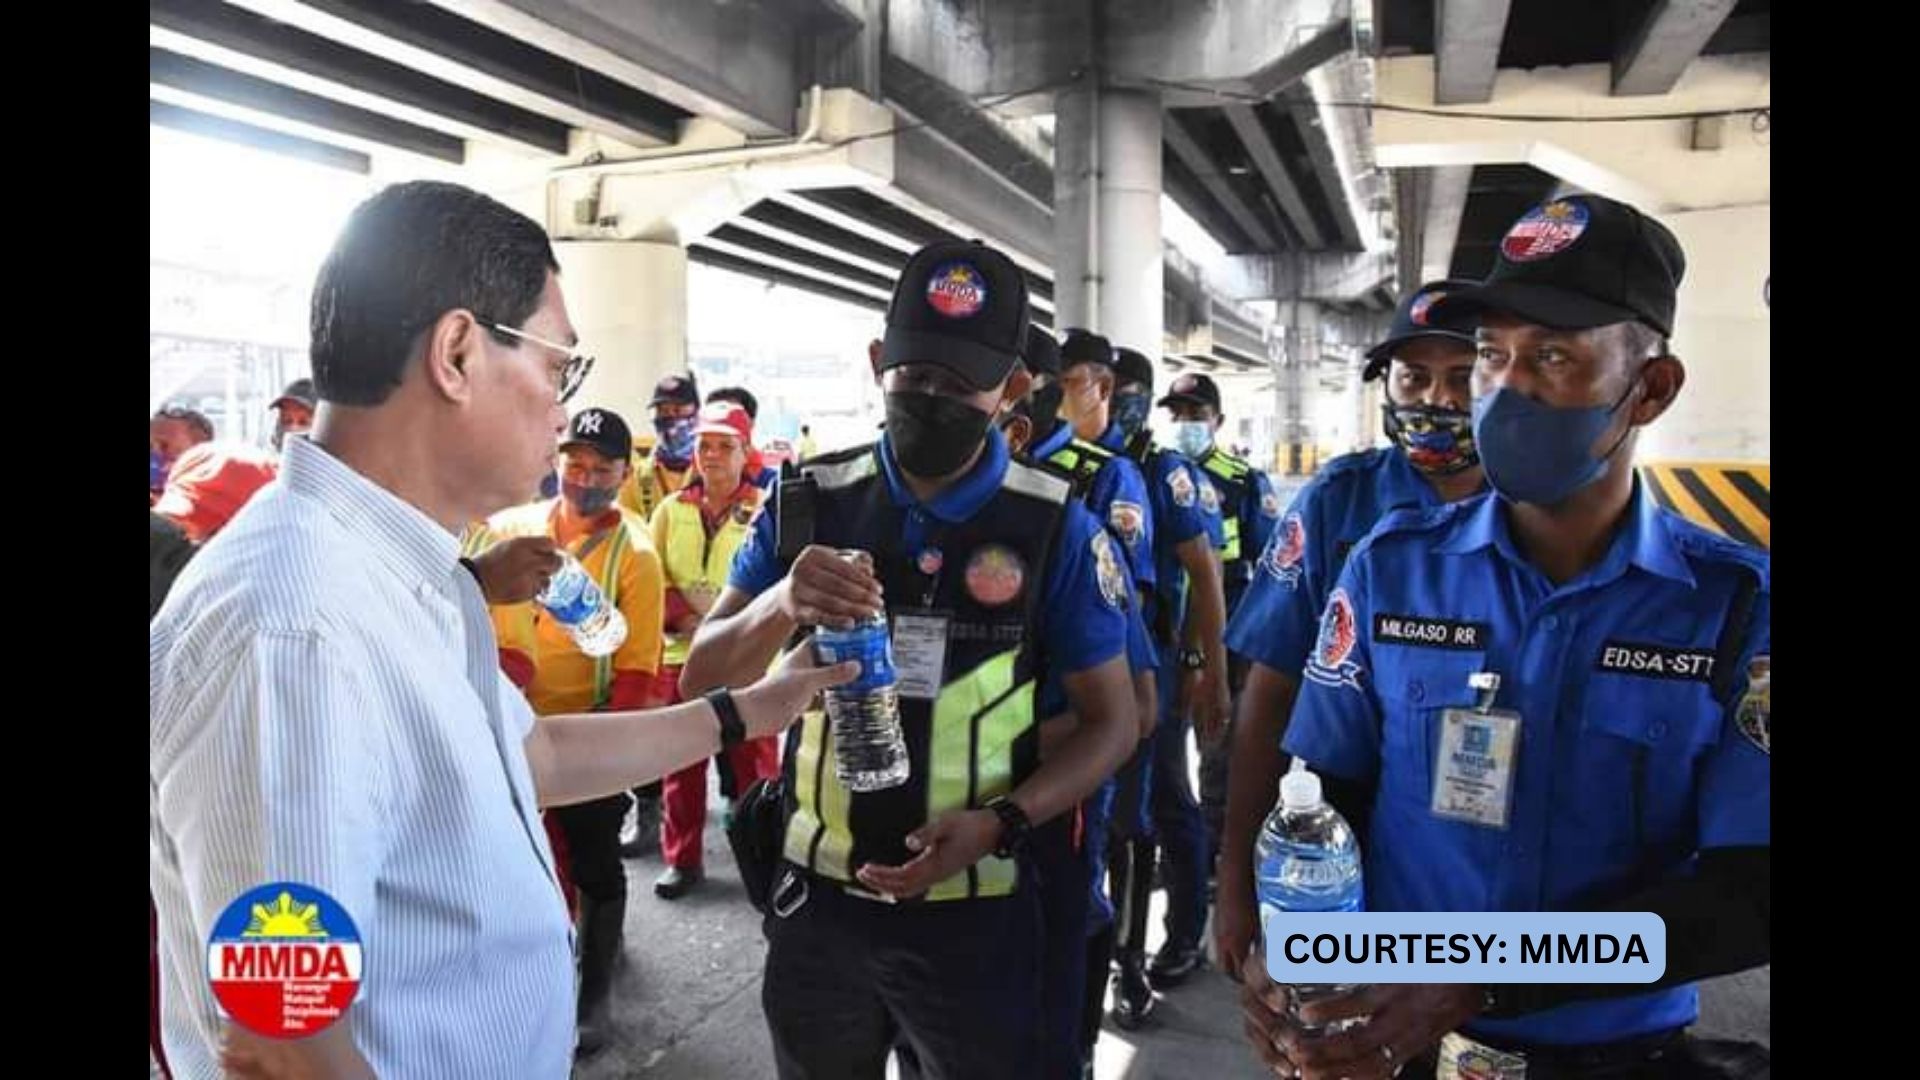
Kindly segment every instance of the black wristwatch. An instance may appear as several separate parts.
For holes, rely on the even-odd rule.
[[[741,742],[746,738],[746,728],[737,706],[728,689],[723,687],[707,691],[702,697],[712,706],[718,719],[721,747],[725,749]]]
[[[1198,649],[1181,649],[1178,654],[1178,661],[1183,669],[1192,671],[1203,670],[1206,666],[1206,653]]]
[[[985,808],[991,810],[1001,821],[1003,828],[1001,836],[993,854],[1002,858],[1011,858],[1025,852],[1028,848],[1032,826],[1025,812],[1007,796],[1002,795],[987,801]]]

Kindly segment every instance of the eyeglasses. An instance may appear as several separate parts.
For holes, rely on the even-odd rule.
[[[594,365],[594,357],[583,354],[571,347],[557,343],[483,317],[475,314],[476,322],[490,331],[536,344],[555,351],[567,357],[567,363],[559,374],[556,387],[557,402],[563,404],[570,400],[577,392]]]

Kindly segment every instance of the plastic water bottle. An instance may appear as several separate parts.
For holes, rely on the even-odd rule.
[[[815,651],[822,664],[834,664],[857,659],[861,664],[861,674],[852,682],[823,692],[834,745],[836,778],[852,792],[879,791],[905,783],[909,775],[909,761],[899,717],[897,685],[889,628],[884,613],[862,620],[846,631],[820,627],[815,632]]]
[[[535,598],[567,631],[583,653],[595,658],[611,654],[623,644],[628,630],[624,617],[612,604],[575,556],[561,549],[562,565],[553,575],[544,591]]]
[[[1356,912],[1364,910],[1363,868],[1358,844],[1350,825],[1324,800],[1320,778],[1307,770],[1305,762],[1297,758],[1280,784],[1280,802],[1266,819],[1256,845],[1256,887],[1262,928],[1275,912]],[[1346,985],[1295,986],[1295,1006],[1354,989]],[[1364,1023],[1359,1019],[1327,1024],[1324,1030],[1329,1033]]]

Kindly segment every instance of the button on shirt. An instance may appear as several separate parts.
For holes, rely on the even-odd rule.
[[[1682,873],[1701,848],[1770,844],[1770,767],[1763,720],[1756,737],[1742,713],[1770,678],[1769,556],[1707,532],[1657,507],[1637,482],[1628,514],[1599,565],[1558,587],[1518,553],[1499,499],[1488,496],[1426,511],[1394,511],[1351,554],[1327,605],[1284,742],[1285,750],[1334,775],[1378,781],[1370,834],[1364,846],[1368,907],[1384,911],[1585,911],[1628,897],[1667,874]],[[1446,712],[1476,705],[1468,676],[1485,670],[1503,677],[1493,707],[1521,714],[1510,805],[1505,828],[1437,816],[1432,807]],[[1511,1020],[1474,1022],[1468,1030],[1522,1041],[1561,1044],[1611,1041],[1689,1024],[1697,1017],[1697,992],[1687,986],[1617,999],[1579,1002]],[[1744,579],[1756,592],[1726,697],[1715,699],[1712,679],[1718,643]]]
[[[365,975],[350,1013],[354,1043],[380,1077],[563,1078],[570,1072],[574,1030],[572,941],[523,746],[534,714],[498,669],[493,635],[478,587],[457,561],[455,536],[305,439],[288,441],[284,471],[189,566],[150,627],[150,880],[159,915],[164,1043],[176,1077],[216,1077],[223,1022],[206,981],[205,952],[212,924],[231,900],[262,884],[288,880],[319,888],[341,903],[361,933]]]

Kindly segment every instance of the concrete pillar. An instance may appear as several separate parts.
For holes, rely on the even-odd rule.
[[[1318,304],[1306,299],[1280,302],[1279,315],[1285,326],[1283,355],[1275,381],[1277,404],[1276,415],[1279,441],[1278,468],[1283,475],[1297,476],[1309,471],[1314,464],[1309,425],[1306,420],[1306,397],[1311,374],[1320,361],[1321,333]]]
[[[596,358],[595,367],[569,409],[599,406],[620,414],[636,432],[646,429],[649,415],[646,404],[657,381],[667,374],[687,371],[687,259],[685,249],[673,244],[625,241],[561,241],[554,244],[569,315],[581,339],[581,348]]]
[[[1098,87],[1091,76],[1060,95],[1057,102],[1055,192],[1055,296],[1058,327],[1088,326],[1117,344],[1158,356],[1163,341],[1164,287],[1160,218],[1161,170],[1161,105],[1157,92]]]

